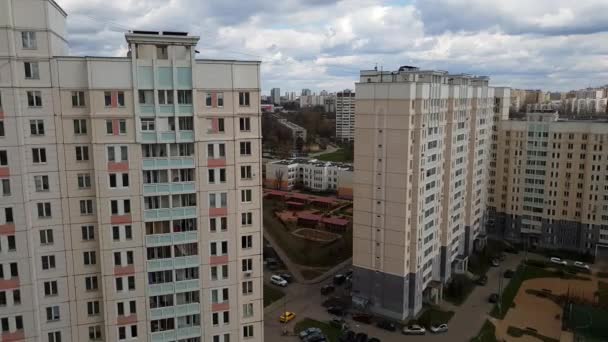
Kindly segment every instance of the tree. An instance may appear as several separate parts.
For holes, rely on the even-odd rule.
[[[276,169],[275,172],[275,188],[280,190],[283,187],[281,187],[284,175],[284,171],[281,169]]]

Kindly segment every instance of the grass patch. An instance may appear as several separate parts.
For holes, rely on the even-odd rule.
[[[599,280],[598,285],[598,301],[600,305],[604,307],[608,306],[608,283]]]
[[[598,272],[597,271],[596,276],[599,278],[608,278],[608,272]]]
[[[444,299],[456,305],[461,305],[468,297],[475,287],[473,281],[467,276],[463,274],[458,274],[453,276],[444,293]]]
[[[295,326],[295,332],[298,333],[307,328],[314,327],[321,329],[325,335],[326,335],[330,342],[337,342],[341,332],[340,329],[333,327],[326,323],[309,318],[304,318],[298,321]]]
[[[264,284],[264,307],[265,307],[282,298],[285,296],[284,292],[279,289],[275,287],[270,285]]]
[[[497,342],[495,335],[495,326],[488,320],[486,320],[480,331],[477,336],[473,338],[470,342]]]
[[[264,215],[263,219],[264,223],[264,233],[272,235],[273,237],[289,257],[292,262],[302,265],[317,267],[331,267],[336,265],[352,256],[352,230],[348,229],[340,238],[330,243],[323,243],[305,240],[292,235],[290,232],[298,228],[294,225],[285,225],[274,215],[274,211],[283,209],[284,202],[268,199],[264,199]]]
[[[448,323],[454,315],[454,311],[444,311],[439,309],[435,307],[429,307],[420,314],[416,320],[416,323],[422,325],[426,327],[430,327],[432,325],[436,325],[446,323]]]
[[[521,329],[516,327],[510,326],[507,329],[507,334],[514,337],[521,337],[525,335],[533,336],[534,337],[544,342],[559,342],[559,340],[547,337],[542,335],[535,331],[526,329]]]
[[[313,158],[318,159],[323,161],[344,162],[352,162],[353,160],[348,154],[345,149],[341,148],[337,150],[336,151],[319,155]]]

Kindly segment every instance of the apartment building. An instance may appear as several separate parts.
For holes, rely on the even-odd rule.
[[[295,159],[277,160],[266,163],[266,172],[265,187],[274,189],[289,190],[293,189],[296,185],[300,185],[307,189],[320,192],[329,191],[337,192],[339,197],[344,198],[352,198],[353,164],[329,162],[313,159],[297,158]]]
[[[356,305],[364,306],[379,314],[401,320],[415,316],[421,309],[424,302],[435,302],[441,297],[442,285],[449,280],[454,272],[466,271],[467,256],[477,242],[483,238],[485,211],[485,187],[491,132],[495,111],[501,111],[508,116],[508,107],[494,108],[497,102],[510,103],[509,91],[495,92],[494,88],[488,86],[489,78],[449,74],[443,71],[427,71],[412,67],[401,67],[397,72],[361,71],[360,82],[356,84],[356,109],[354,183],[353,263],[354,269],[353,300]],[[495,95],[508,96],[497,101]]]
[[[523,242],[529,248],[535,247],[562,249],[592,254],[608,244],[608,184],[608,150],[603,147],[608,140],[608,121],[559,119],[555,112],[527,113],[525,118],[517,120],[503,120],[498,122],[495,161],[495,180],[491,183],[488,201],[490,208],[489,232],[497,237],[516,242]]]
[[[336,94],[335,108],[336,112],[336,140],[344,142],[353,142],[355,135],[355,93],[348,89]]]
[[[195,47],[200,38],[177,32],[132,32],[125,35],[130,53],[125,57],[67,57],[66,13],[52,0],[0,0],[0,222],[0,341],[171,341],[190,342],[263,341],[263,323],[261,241],[260,62],[195,59]]]

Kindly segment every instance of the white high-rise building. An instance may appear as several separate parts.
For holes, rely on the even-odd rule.
[[[355,135],[355,93],[348,89],[336,94],[335,108],[336,110],[336,140],[344,142],[353,142]]]
[[[281,99],[280,88],[272,88],[271,91],[271,95],[272,103],[276,105],[280,105],[281,103]]]
[[[261,199],[260,62],[203,60],[195,59],[195,47],[200,38],[177,32],[134,32],[126,34],[129,53],[127,57],[67,57],[66,14],[53,0],[0,0],[0,49],[0,299],[0,340],[5,341],[216,341],[263,340]]]

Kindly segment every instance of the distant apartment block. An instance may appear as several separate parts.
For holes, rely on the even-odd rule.
[[[299,138],[306,142],[307,136],[307,130],[304,128],[296,124],[291,122],[277,114],[272,114],[272,116],[282,128],[288,131],[292,138],[294,142]]]
[[[322,192],[329,191],[336,192],[340,198],[352,199],[353,173],[353,166],[350,164],[320,161],[316,159],[306,159],[300,158],[293,159],[273,161],[266,163],[266,172],[265,187],[273,189],[290,190],[299,185],[309,190]]]
[[[349,90],[345,90],[336,94],[336,140],[344,142],[353,142],[355,135],[355,93]]]
[[[525,243],[528,248],[536,247],[568,250],[593,254],[608,247],[608,170],[606,165],[608,160],[608,121],[582,120],[560,120],[555,112],[529,113],[521,120],[502,120],[497,123],[496,150],[492,154],[496,177],[491,181],[488,199],[490,218],[488,226],[489,233],[505,240]]]
[[[186,341],[190,342],[263,341],[261,198],[260,62],[196,59],[195,47],[200,38],[179,32],[130,32],[125,35],[128,51],[127,57],[67,57],[66,14],[53,0],[0,0],[0,67],[0,336],[0,341]]]
[[[281,103],[281,97],[280,88],[272,88],[271,91],[271,98],[272,104],[276,105],[280,105]]]
[[[396,72],[361,71],[360,80],[356,85],[356,110],[354,182],[353,267],[353,304],[379,314],[400,320],[415,316],[421,309],[424,302],[436,303],[441,296],[443,286],[454,273],[466,272],[469,254],[473,249],[482,247],[485,241],[484,227],[487,214],[486,205],[486,186],[488,179],[489,154],[494,123],[497,118],[508,116],[509,88],[490,88],[488,78],[449,74],[442,71],[427,71],[412,67],[402,67]]]

